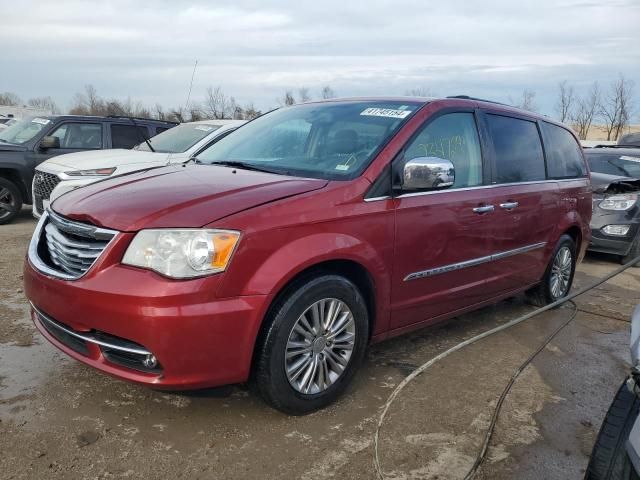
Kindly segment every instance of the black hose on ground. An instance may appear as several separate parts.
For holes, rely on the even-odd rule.
[[[577,306],[571,300],[601,285],[636,264],[640,263],[640,255],[597,281],[570,294],[563,298],[531,312],[462,342],[456,345],[434,357],[416,369],[403,380],[394,390],[388,398],[379,419],[374,436],[374,464],[378,478],[384,480],[384,475],[381,468],[379,458],[379,433],[385,418],[391,405],[401,391],[416,377],[436,363],[453,353],[480,340],[509,328],[551,309],[555,308],[570,301],[574,306],[574,311],[571,317],[552,333],[530,357],[516,370],[499,398],[493,413],[490,425],[485,435],[483,445],[472,468],[464,478],[468,480],[472,479],[485,458],[492,435],[504,400],[518,376],[557,334],[570,323],[574,320],[577,314]]]

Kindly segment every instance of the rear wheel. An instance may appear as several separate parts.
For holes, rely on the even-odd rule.
[[[335,275],[324,275],[308,280],[293,288],[278,302],[272,313],[257,354],[255,381],[261,396],[273,407],[286,413],[296,415],[308,413],[332,403],[343,393],[363,359],[368,339],[369,320],[365,300],[355,285],[345,278]]]
[[[585,480],[638,480],[638,475],[634,470],[626,452],[625,444],[640,409],[640,401],[637,396],[628,390],[625,381],[618,391],[615,398],[608,411],[603,423],[592,452],[585,476]]]
[[[0,225],[11,222],[19,213],[22,207],[22,196],[18,187],[11,181],[5,178],[0,178]]]
[[[567,235],[562,235],[556,247],[540,284],[527,292],[530,302],[536,306],[541,307],[554,302],[566,296],[571,288],[575,271],[576,259],[576,247],[575,243],[571,237]]]

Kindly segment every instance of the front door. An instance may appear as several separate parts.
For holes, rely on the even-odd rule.
[[[484,173],[482,155],[474,111],[449,112],[427,120],[421,131],[409,142],[398,160],[402,162],[419,157],[440,157],[451,161],[455,168],[455,183],[447,190],[416,192],[402,192],[394,199],[396,211],[395,244],[392,295],[392,328],[398,328],[434,318],[483,301],[490,297],[491,287],[487,281],[490,256],[494,249],[493,231],[496,211],[487,207],[487,199],[491,189],[484,186]]]

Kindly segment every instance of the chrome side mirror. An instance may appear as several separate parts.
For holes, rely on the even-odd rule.
[[[409,160],[404,164],[401,189],[404,190],[418,190],[441,189],[450,187],[454,184],[455,178],[455,169],[453,164],[448,160],[436,157],[419,157]]]

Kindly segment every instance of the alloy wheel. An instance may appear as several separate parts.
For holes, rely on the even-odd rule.
[[[318,301],[309,306],[296,321],[288,337],[285,354],[285,371],[290,384],[297,392],[305,394],[317,394],[325,391],[341,377],[349,363],[355,344],[356,334],[354,317],[348,306],[340,300],[333,298],[326,298]]]
[[[0,187],[0,219],[5,218],[12,214],[15,209],[16,200],[10,190],[6,188]]]
[[[556,300],[562,297],[568,292],[572,269],[572,251],[566,246],[559,249],[554,259],[552,266],[550,278],[550,287],[551,293]]]

